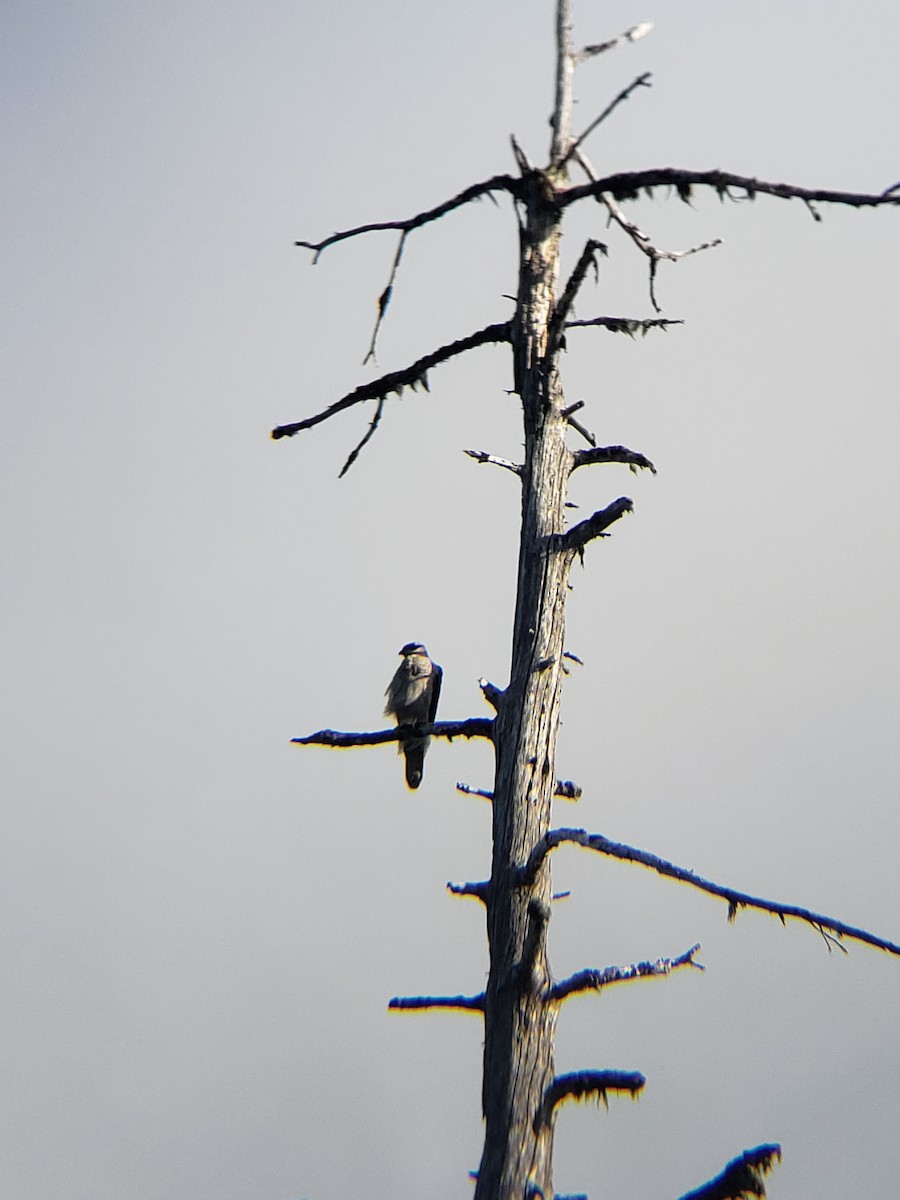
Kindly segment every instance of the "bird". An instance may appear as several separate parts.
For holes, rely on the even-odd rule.
[[[440,694],[443,673],[442,668],[431,660],[424,645],[417,642],[408,642],[399,652],[403,659],[385,693],[387,699],[384,714],[395,718],[398,726],[416,726],[434,723]],[[431,738],[424,736],[407,736],[400,739],[398,749],[405,757],[405,776],[409,789],[417,789],[422,781],[424,757]]]

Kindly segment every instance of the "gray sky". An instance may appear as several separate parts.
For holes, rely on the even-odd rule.
[[[489,809],[454,792],[454,781],[490,785],[485,746],[436,744],[419,793],[407,793],[393,749],[337,753],[289,746],[290,737],[322,727],[380,728],[383,693],[403,641],[421,638],[445,668],[444,718],[484,713],[477,676],[506,682],[518,506],[513,478],[462,457],[469,446],[516,458],[522,438],[504,349],[488,347],[431,374],[431,392],[389,403],[379,434],[344,481],[335,475],[372,414],[357,411],[290,442],[269,442],[270,426],[309,415],[374,373],[360,366],[396,242],[377,235],[329,251],[315,269],[291,241],[349,225],[409,215],[512,165],[508,134],[542,161],[552,92],[552,0],[373,5],[8,3],[2,6],[4,529],[4,727],[2,879],[2,1192],[19,1200],[323,1200],[469,1196],[480,1152],[480,1025],[473,1016],[388,1014],[393,994],[480,991],[487,967],[482,912],[445,894],[446,880],[484,878],[489,864]],[[630,210],[659,244],[678,249],[723,236],[723,247],[660,270],[660,300],[685,327],[636,342],[592,330],[571,335],[564,382],[602,443],[626,443],[656,461],[656,479],[615,466],[578,473],[571,496],[589,512],[625,492],[637,508],[574,574],[567,645],[585,661],[566,686],[558,772],[583,784],[584,798],[555,816],[667,857],[721,882],[900,937],[900,823],[897,316],[900,214],[828,211],[817,225],[800,203],[665,202],[661,195]],[[860,947],[833,954],[813,931],[747,913],[728,927],[723,905],[647,874],[569,848],[554,858],[554,886],[572,891],[550,930],[555,973],[680,953],[699,940],[706,969],[570,1002],[561,1017],[557,1068],[620,1067],[648,1075],[642,1101],[563,1110],[557,1138],[556,1187],[633,1200],[681,1195],[747,1146],[778,1139],[786,1152],[770,1194],[800,1200],[893,1193],[900,1106],[900,962]],[[655,76],[587,145],[597,170],[713,166],[801,184],[879,191],[900,179],[897,4],[687,2],[650,11],[619,3],[577,7],[577,41],[595,41],[653,17],[650,38],[580,69],[578,127],[642,70]],[[385,372],[509,313],[517,244],[511,209],[482,202],[411,239],[378,355]],[[650,315],[644,261],[586,205],[566,230],[568,267],[588,236],[608,237],[612,253],[578,315]]]

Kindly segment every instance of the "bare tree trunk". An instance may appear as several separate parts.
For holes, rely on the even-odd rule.
[[[552,797],[556,784],[555,757],[559,720],[565,623],[565,591],[572,553],[562,547],[565,496],[572,457],[566,445],[563,394],[550,334],[559,270],[560,213],[547,175],[537,171],[529,174],[521,241],[518,296],[512,333],[515,385],[522,401],[525,441],[522,481],[522,512],[510,682],[499,707],[496,734],[492,870],[486,901],[490,964],[486,993],[483,1098],[485,1141],[475,1200],[504,1200],[536,1193],[551,1198],[554,1118],[540,1120],[545,1094],[553,1081],[556,1005],[547,999],[550,985],[547,944],[551,889],[549,855],[528,886],[515,885],[513,874],[549,830]],[[571,90],[571,66],[568,51],[569,0],[560,0],[558,15],[558,73],[552,157],[559,158],[567,140]]]

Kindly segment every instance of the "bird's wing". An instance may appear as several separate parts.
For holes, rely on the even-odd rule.
[[[428,723],[432,724],[435,720],[441,689],[443,672],[441,666],[432,663],[432,683],[429,708],[428,713]]]

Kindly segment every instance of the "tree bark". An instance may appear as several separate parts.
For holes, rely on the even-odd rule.
[[[485,1141],[475,1200],[519,1200],[531,1194],[552,1198],[552,1149],[555,1119],[539,1122],[546,1090],[553,1081],[556,1005],[548,999],[550,981],[546,942],[551,890],[549,856],[528,886],[515,886],[514,874],[549,828],[552,796],[556,785],[555,754],[559,721],[567,578],[573,555],[561,546],[567,481],[573,458],[566,445],[563,393],[549,336],[559,270],[560,212],[555,204],[551,176],[535,171],[529,177],[522,230],[518,300],[512,333],[515,379],[524,415],[525,453],[522,475],[522,514],[510,682],[501,702],[497,719],[491,880],[486,899],[490,965],[485,1001],[484,1101]]]

